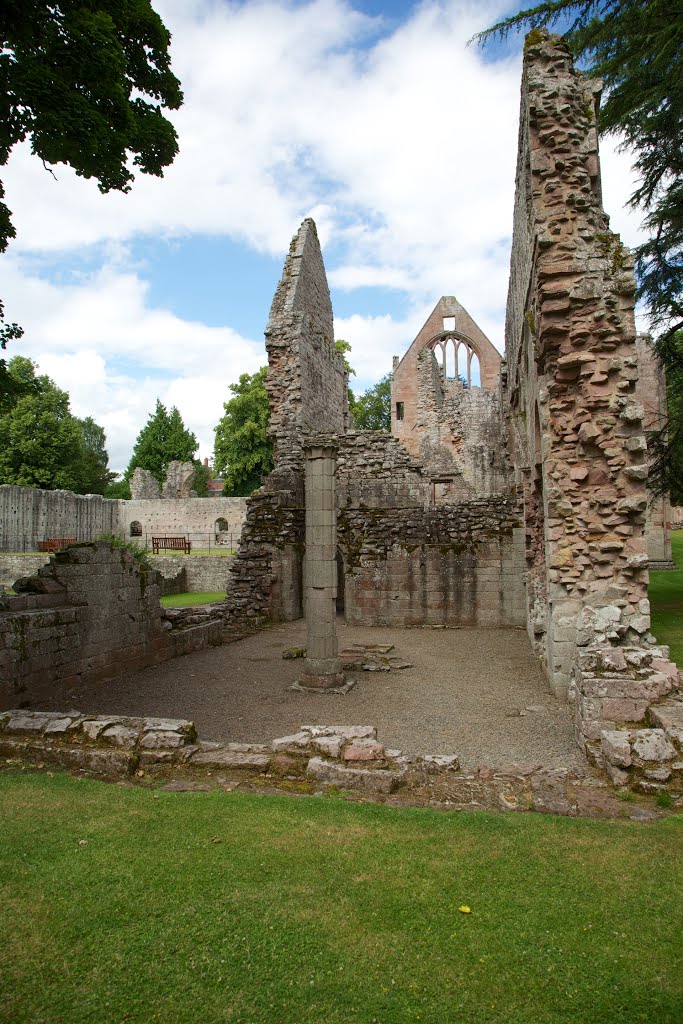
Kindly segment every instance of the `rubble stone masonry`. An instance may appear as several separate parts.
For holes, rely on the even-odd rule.
[[[208,623],[198,628],[173,632],[162,630],[159,573],[139,565],[130,551],[111,546],[107,541],[78,544],[55,554],[35,575],[18,580],[19,596],[0,597],[0,706],[7,707],[34,703],[58,684],[66,690],[77,685],[118,676],[221,641],[221,623]]]
[[[506,330],[506,413],[517,480],[524,486],[527,539],[529,628],[557,694],[572,692],[577,704],[577,739],[599,762],[606,754],[595,747],[604,732],[646,722],[651,703],[665,697],[676,685],[678,674],[665,648],[656,648],[650,632],[646,532],[647,490],[647,449],[644,408],[638,391],[639,363],[633,310],[635,288],[632,257],[612,231],[602,207],[596,122],[600,83],[587,81],[575,73],[569,50],[559,37],[535,30],[526,38],[513,244]],[[628,656],[609,654],[613,648],[629,649]],[[647,770],[659,771],[662,766],[652,762]]]

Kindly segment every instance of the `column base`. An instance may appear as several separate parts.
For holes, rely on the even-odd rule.
[[[355,686],[356,679],[347,679],[342,671],[330,674],[317,674],[305,672],[290,688],[294,690],[308,693],[331,694],[346,694]]]

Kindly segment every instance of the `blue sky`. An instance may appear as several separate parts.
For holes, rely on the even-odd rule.
[[[9,317],[23,324],[26,337],[7,354],[26,354],[71,394],[74,413],[92,416],[106,428],[112,467],[122,470],[157,397],[178,409],[200,440],[200,455],[211,455],[214,427],[229,396],[228,384],[265,363],[263,331],[289,242],[304,216],[317,221],[332,294],[336,336],[351,342],[355,390],[363,390],[390,370],[392,354],[403,354],[441,294],[455,294],[496,345],[502,349],[512,215],[522,41],[515,37],[505,50],[466,47],[467,39],[511,8],[496,2],[341,0],[156,0],[155,6],[173,34],[172,59],[187,101],[172,117],[179,133],[180,155],[163,179],[138,177],[130,195],[101,195],[95,185],[58,166],[55,181],[24,147],[16,147],[3,178],[18,237],[0,263],[0,291]],[[639,238],[638,221],[622,207],[631,189],[630,163],[609,144],[602,150],[605,202],[614,227],[629,245]]]

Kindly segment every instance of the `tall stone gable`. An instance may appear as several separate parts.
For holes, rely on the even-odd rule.
[[[302,224],[291,244],[285,263],[282,277],[274,297],[265,334],[269,365],[266,383],[271,408],[270,433],[274,443],[276,477],[287,471],[303,469],[303,439],[310,433],[340,434],[345,431],[348,411],[347,380],[343,358],[334,347],[333,313],[322,255],[314,221],[308,217]]]

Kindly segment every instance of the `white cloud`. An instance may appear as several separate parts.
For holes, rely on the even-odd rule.
[[[146,304],[147,284],[132,273],[107,265],[75,284],[56,286],[21,269],[21,261],[10,255],[3,264],[2,293],[12,295],[13,314],[25,328],[25,338],[6,354],[23,354],[37,361],[40,370],[70,393],[72,410],[78,416],[92,415],[106,430],[111,465],[118,470],[126,467],[136,437],[159,398],[167,405],[177,405],[187,426],[197,434],[202,456],[212,454],[213,442],[212,430],[223,411],[222,403],[230,397],[227,386],[243,373],[253,373],[265,360],[263,342],[246,339],[228,327],[216,328],[181,319],[168,311],[151,309]]]
[[[253,0],[242,4],[202,0],[157,0],[155,5],[173,34],[173,67],[183,83],[186,104],[172,116],[180,135],[180,155],[163,179],[139,176],[130,194],[101,196],[95,184],[60,166],[56,182],[24,146],[16,149],[3,177],[18,236],[0,270],[9,314],[27,327],[26,351],[53,366],[49,373],[70,389],[79,414],[91,413],[108,428],[113,460],[121,466],[155,396],[176,403],[207,449],[228,383],[263,362],[263,346],[226,327],[209,327],[151,306],[145,281],[156,269],[129,265],[127,243],[141,235],[224,234],[262,252],[283,254],[303,215],[316,217],[333,288],[350,291],[367,286],[402,289],[409,311],[407,315],[357,316],[337,320],[337,334],[351,341],[358,379],[375,380],[391,367],[391,355],[403,353],[439,296],[454,293],[496,345],[501,349],[511,232],[519,97],[520,57],[484,64],[480,50],[464,45],[476,30],[492,22],[505,6],[501,0],[481,5],[454,0],[417,4],[412,16],[388,34],[344,0],[317,0],[293,6],[285,0]],[[20,253],[58,255],[103,242],[109,246],[102,267],[74,284],[56,287],[22,262]],[[636,219],[620,209],[630,190],[628,161],[603,145],[604,203],[628,245],[637,237]],[[255,335],[267,318],[267,309],[254,311]]]

